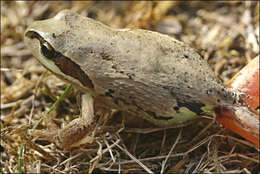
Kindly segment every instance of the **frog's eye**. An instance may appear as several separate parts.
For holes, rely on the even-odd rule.
[[[49,43],[45,42],[44,41],[41,45],[41,51],[44,56],[49,59],[57,58],[55,57],[57,56],[56,53],[50,45]]]

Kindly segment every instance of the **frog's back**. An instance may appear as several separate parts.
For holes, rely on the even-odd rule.
[[[154,32],[142,30],[129,30],[127,31],[123,31],[115,36],[117,43],[113,44],[113,48],[108,49],[103,54],[110,58],[110,67],[103,67],[107,69],[111,67],[114,74],[123,74],[128,76],[132,80],[136,82],[144,83],[148,86],[164,87],[164,89],[168,88],[172,94],[176,93],[177,94],[185,95],[185,93],[193,100],[206,100],[208,97],[213,99],[212,104],[217,100],[212,98],[213,96],[209,93],[220,90],[220,93],[225,90],[219,79],[215,75],[204,59],[190,47],[184,43],[164,35]],[[214,94],[217,99],[218,94]],[[113,38],[110,42],[113,43]]]

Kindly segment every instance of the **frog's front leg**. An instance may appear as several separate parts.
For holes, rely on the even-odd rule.
[[[82,144],[89,143],[93,142],[94,138],[91,135],[92,130],[95,128],[94,119],[95,115],[94,114],[94,105],[93,98],[89,93],[82,95],[81,99],[82,103],[81,114],[79,118],[72,121],[67,125],[63,128],[59,130],[57,135],[56,142],[60,147],[64,148],[68,148],[80,146]]]
[[[55,143],[60,147],[66,149],[79,146],[82,144],[88,143],[92,143],[94,139],[94,138],[91,134],[95,127],[96,126],[94,116],[95,118],[94,111],[94,104],[92,96],[89,94],[86,94],[82,95],[81,100],[82,108],[80,117],[72,121],[62,129],[55,130],[39,131],[35,131],[33,135],[36,136],[36,135]]]

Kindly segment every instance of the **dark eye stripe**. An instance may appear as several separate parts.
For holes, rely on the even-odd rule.
[[[62,53],[55,52],[56,56],[54,60],[55,63],[63,73],[74,78],[78,80],[85,86],[91,89],[95,88],[92,82],[86,73],[81,69],[79,65],[72,61],[67,57],[61,54]]]
[[[80,66],[67,57],[63,55],[61,53],[54,50],[51,45],[42,38],[39,33],[33,31],[29,31],[24,35],[32,39],[38,39],[40,43],[41,47],[41,51],[42,55],[47,58],[52,60],[59,69],[65,74],[75,79],[79,80],[82,85],[87,87],[91,89],[94,89],[94,86],[92,82],[88,76],[80,67]]]

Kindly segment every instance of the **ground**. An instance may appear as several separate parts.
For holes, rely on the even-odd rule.
[[[85,173],[89,172],[100,173],[120,172],[139,173],[155,172],[172,173],[204,173],[208,172],[223,173],[257,173],[259,169],[259,150],[239,136],[225,129],[220,125],[215,123],[204,132],[200,134],[203,129],[212,122],[212,118],[207,118],[183,128],[160,130],[154,126],[142,129],[146,123],[142,123],[134,117],[123,127],[121,114],[116,112],[111,116],[111,111],[97,110],[96,114],[100,116],[101,127],[97,132],[94,142],[80,147],[68,150],[61,149],[51,142],[30,136],[31,129],[44,117],[44,121],[35,129],[46,129],[52,126],[62,127],[78,116],[79,109],[76,89],[72,91],[48,118],[45,113],[62,93],[68,84],[58,79],[38,63],[25,46],[23,40],[23,34],[27,26],[33,21],[52,17],[62,9],[72,9],[84,15],[95,19],[115,28],[141,28],[156,31],[167,34],[189,44],[199,52],[221,79],[225,83],[237,72],[259,53],[259,2],[255,1],[208,2],[192,1],[188,2],[172,1],[165,1],[151,2],[147,1],[135,2],[126,1],[102,2],[87,1],[67,2],[57,1],[53,2],[39,1],[1,1],[1,145],[0,149],[1,157],[0,165],[1,173],[15,173],[19,172],[28,173]],[[50,117],[54,120],[55,124],[49,124]]]

